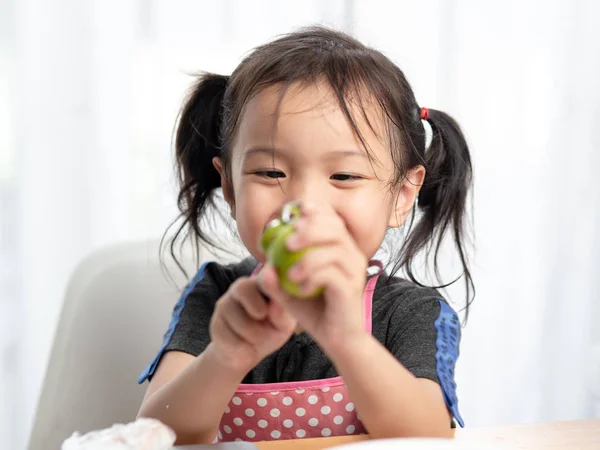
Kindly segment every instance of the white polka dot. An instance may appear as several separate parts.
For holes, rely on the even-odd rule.
[[[255,394],[250,392],[245,394],[248,396],[251,396]]]
[[[334,418],[334,422],[336,425],[340,425],[343,421],[343,417],[339,415]]]
[[[355,407],[355,405],[351,402],[347,404],[345,408],[346,410],[346,411],[350,412],[354,411]]]
[[[311,395],[308,399],[308,403],[312,405],[316,404],[318,401],[318,397],[315,395]]]
[[[225,413],[230,413],[231,411],[230,407],[228,406],[226,406],[225,409]]]
[[[222,435],[221,431],[218,431],[218,432],[217,436],[219,440],[222,440],[223,439],[223,435]]]
[[[306,410],[303,408],[297,408],[296,411],[296,415],[300,417],[302,417],[306,414]]]
[[[273,417],[279,417],[280,413],[279,409],[275,408],[270,411],[270,415]]]
[[[333,396],[333,400],[336,402],[340,402],[343,398],[343,395],[341,393],[337,393]]]
[[[317,418],[310,418],[308,422],[309,425],[314,427],[318,425],[319,422]]]
[[[265,428],[268,426],[268,422],[265,420],[262,419],[258,421],[258,425],[259,427],[264,429]]]
[[[257,401],[258,406],[262,407],[266,406],[267,402],[268,401],[264,398],[259,398]]]
[[[296,431],[296,436],[299,438],[304,438],[306,435],[306,431],[302,429],[300,429]]]
[[[236,438],[235,441],[240,441],[241,443],[242,439],[240,438]]]
[[[255,431],[254,431],[250,429],[246,431],[246,436],[250,438],[254,438],[256,435]]]
[[[331,430],[328,428],[324,428],[321,433],[323,437],[329,437],[331,434]]]
[[[243,423],[242,419],[240,418],[234,418],[233,423],[238,426],[241,426]]]
[[[294,424],[294,423],[291,419],[287,419],[283,421],[283,426],[286,428],[291,428]]]
[[[328,406],[323,406],[321,409],[321,413],[324,415],[327,415],[331,412],[331,408]]]
[[[302,394],[306,391],[303,389],[296,389],[296,393],[298,394]]]
[[[325,393],[328,392],[329,392],[330,388],[329,387],[325,387],[320,390]]]
[[[285,406],[289,406],[291,405],[293,401],[291,397],[287,396],[283,398],[283,401],[282,401]]]
[[[226,425],[223,428],[223,429],[227,434],[231,434],[232,432],[232,430],[230,426]]]
[[[277,439],[281,436],[281,432],[277,430],[275,430],[271,432],[271,437],[275,439]]]
[[[253,417],[255,415],[255,411],[253,409],[249,408],[245,410],[245,412],[246,416],[251,417]]]
[[[346,429],[346,433],[349,434],[351,434],[355,432],[355,426],[353,425],[349,425]]]
[[[273,391],[275,392],[272,392],[269,394],[273,395],[277,395],[280,393],[277,391]]]
[[[232,398],[232,402],[233,404],[238,406],[241,405],[242,402],[240,398],[236,396]]]

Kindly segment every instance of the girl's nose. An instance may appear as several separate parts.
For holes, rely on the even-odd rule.
[[[312,180],[307,178],[294,184],[290,191],[288,201],[293,202],[307,203],[316,204],[327,200],[327,191],[326,186],[321,185],[317,180]]]

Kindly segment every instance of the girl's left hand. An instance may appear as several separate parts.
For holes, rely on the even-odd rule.
[[[329,207],[302,204],[302,216],[296,223],[296,231],[287,241],[288,250],[296,251],[312,246],[287,273],[289,279],[300,284],[303,292],[309,293],[320,287],[324,288],[321,297],[301,299],[293,297],[281,289],[275,269],[270,265],[265,265],[259,276],[261,288],[267,296],[283,305],[297,321],[300,327],[307,332],[326,350],[348,341],[353,337],[364,334],[363,294],[367,276],[367,259],[358,247],[341,218]]]

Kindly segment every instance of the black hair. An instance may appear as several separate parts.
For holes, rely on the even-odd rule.
[[[238,66],[231,75],[200,74],[181,110],[176,130],[175,148],[176,164],[180,186],[178,201],[181,223],[171,244],[171,253],[175,259],[174,247],[176,239],[191,237],[198,251],[200,243],[215,245],[214,240],[202,229],[201,222],[213,200],[215,190],[221,186],[221,179],[211,160],[216,156],[222,157],[224,165],[224,182],[229,183],[231,149],[244,107],[250,99],[263,89],[275,85],[290,86],[293,82],[315,83],[325,80],[334,92],[341,108],[360,140],[365,144],[351,112],[348,99],[359,106],[361,113],[367,117],[360,96],[366,94],[376,101],[386,121],[389,145],[396,171],[391,187],[401,184],[410,169],[420,165],[425,167],[426,175],[410,220],[408,235],[399,251],[392,273],[404,269],[410,280],[420,285],[413,268],[418,254],[424,250],[429,258],[433,252],[433,265],[439,281],[438,257],[443,238],[449,233],[458,252],[466,289],[466,313],[474,295],[474,288],[467,257],[467,198],[472,185],[472,167],[468,146],[459,126],[450,116],[440,111],[429,109],[427,120],[432,130],[431,145],[426,149],[425,129],[420,113],[421,109],[404,74],[389,58],[342,32],[322,27],[309,27],[280,37],[253,50]]]

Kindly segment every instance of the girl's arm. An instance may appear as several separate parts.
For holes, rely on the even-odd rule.
[[[368,317],[368,320],[388,320],[385,347],[365,330],[364,296],[367,261],[364,254],[353,239],[340,216],[329,206],[303,205],[302,216],[295,224],[295,233],[286,240],[286,247],[293,252],[310,247],[287,273],[288,279],[299,284],[304,292],[309,293],[320,287],[324,290],[322,296],[309,300],[296,298],[283,291],[277,271],[267,263],[261,271],[263,292],[276,302],[283,305],[322,348],[343,378],[359,414],[369,433],[375,438],[424,436],[451,437],[451,419],[448,408],[455,414],[456,407],[453,390],[453,365],[458,353],[459,328],[457,315],[441,299],[437,291],[403,285],[382,291],[386,298],[382,300],[392,309],[388,317]],[[435,380],[439,379],[438,362],[448,375],[443,372],[439,381],[446,387],[444,391],[432,381],[418,378],[412,373]],[[437,348],[439,335],[445,340],[443,347]],[[447,409],[445,400],[446,394],[450,399]],[[438,361],[438,353],[443,361]]]
[[[237,371],[220,363],[215,354],[213,345],[209,344],[205,351],[197,357],[181,352],[171,351],[164,355],[150,383],[137,417],[151,417],[159,420],[174,430],[177,436],[176,445],[182,445],[212,442],[217,433],[218,426],[225,408],[245,375],[244,371]]]
[[[171,427],[176,433],[178,445],[212,442],[217,433],[219,423],[226,407],[244,376],[264,358],[278,349],[288,340],[297,324],[276,302],[267,303],[258,288],[256,279],[241,277],[233,283],[216,304],[210,323],[210,342],[197,358],[184,353],[172,351],[164,355],[154,376],[138,416],[153,417]]]
[[[446,406],[441,387],[432,380],[417,378],[413,375],[379,342],[369,334],[361,333],[352,339],[337,343],[334,347],[324,349],[344,379],[356,408],[365,427],[373,438],[403,437],[407,436],[451,437],[451,416]]]

